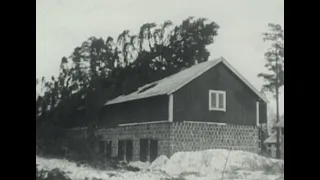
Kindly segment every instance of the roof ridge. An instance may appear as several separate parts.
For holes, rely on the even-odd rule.
[[[221,57],[210,60],[196,64],[192,66],[169,76],[163,78],[157,81],[153,81],[138,88],[138,90],[127,95],[121,95],[105,103],[105,105],[113,104],[145,98],[147,98],[162,95],[169,95],[175,92],[198,77],[212,68],[221,62],[233,73],[260,98],[267,103],[269,101],[245,78],[230,64],[227,61],[222,55]],[[155,86],[140,93],[138,92],[143,89],[153,84],[157,84]]]
[[[223,61],[223,57],[219,57],[221,58],[212,59],[214,60],[209,60],[204,62],[198,63],[198,64],[184,70],[184,71],[194,67],[194,66],[203,65],[203,63],[207,63],[211,62],[210,66],[208,66],[201,71],[197,73],[191,78],[185,80],[185,82],[184,82],[179,86],[173,89],[167,93],[168,95],[173,93],[175,92],[187,84],[201,75],[219,63]]]

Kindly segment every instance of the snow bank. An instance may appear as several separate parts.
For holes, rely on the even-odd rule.
[[[170,175],[175,176],[183,174],[198,174],[201,176],[207,176],[208,174],[217,173],[221,174],[225,169],[227,172],[231,172],[239,170],[256,171],[271,171],[279,174],[281,170],[284,165],[284,162],[280,160],[269,159],[252,153],[240,151],[231,151],[230,155],[228,150],[217,149],[219,150],[210,150],[194,152],[179,152],[174,154],[171,158],[167,160],[163,160],[163,157],[160,156],[155,162],[151,164],[150,169],[155,170],[160,170],[165,172]],[[228,155],[229,154],[227,165],[226,163]]]
[[[160,169],[160,170],[164,168],[164,166],[168,163],[166,162],[170,159],[166,156],[164,155],[160,155],[162,156],[159,156],[156,160],[155,159],[149,167],[149,169],[153,169],[155,170]]]
[[[149,168],[150,164],[151,163],[147,162],[135,161],[136,162],[132,162],[128,163],[128,166],[140,169],[141,170],[145,170]]]
[[[109,176],[107,172],[98,170],[88,167],[84,165],[77,166],[77,164],[66,160],[54,159],[49,159],[38,157],[36,155],[36,164],[38,164],[39,169],[47,170],[49,171],[56,168],[66,172],[71,179],[84,179],[84,177],[88,177],[105,178],[109,178]]]
[[[98,178],[109,180],[168,180],[176,178],[188,180],[215,180],[221,179],[225,165],[226,166],[226,170],[224,174],[224,179],[233,180],[283,180],[284,176],[282,171],[284,166],[284,161],[282,160],[269,159],[255,154],[241,151],[231,151],[230,155],[228,150],[205,150],[207,151],[191,152],[180,152],[176,153],[170,158],[163,156],[158,157],[155,161],[150,164],[141,162],[135,162],[129,163],[129,166],[136,167],[144,171],[135,172],[123,170],[114,170],[106,171],[98,170],[82,165],[78,167],[75,163],[64,160],[54,159],[49,159],[41,158],[36,156],[36,163],[39,164],[39,169],[50,170],[57,168],[67,173],[70,178],[74,180],[80,180]],[[225,164],[228,156],[229,155],[227,164]]]
[[[85,178],[89,178],[91,180],[94,178],[109,180],[160,180],[164,178],[169,178],[169,176],[163,173],[159,172],[151,172],[153,173],[143,171],[139,172],[133,172],[122,170],[104,171],[91,168],[83,165],[77,166],[77,164],[66,160],[54,159],[49,159],[38,157],[36,155],[36,165],[37,163],[40,170],[51,170],[56,168],[66,172],[68,177],[69,177],[73,180],[85,180]],[[147,168],[148,164],[145,164],[140,162],[135,162],[130,164],[133,166],[140,166],[143,164]]]

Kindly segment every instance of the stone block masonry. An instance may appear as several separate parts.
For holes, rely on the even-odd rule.
[[[104,141],[112,141],[112,157],[118,157],[118,142],[125,140],[132,140],[133,144],[132,151],[132,160],[135,161],[140,160],[140,139],[158,140],[157,149],[157,156],[162,155],[166,155],[170,157],[172,155],[176,152],[183,151],[194,151],[212,149],[225,149],[242,150],[252,152],[257,152],[259,147],[258,134],[258,128],[254,126],[233,125],[202,122],[158,122],[160,123],[134,124],[125,126],[121,126],[111,129],[101,129],[96,132]],[[147,160],[150,160],[150,151],[147,155]],[[148,145],[150,148],[150,141]]]
[[[157,154],[162,156],[162,154],[166,155],[170,154],[170,129],[171,123],[167,122],[162,122],[160,123],[156,123],[142,124],[123,126],[111,129],[101,129],[96,133],[99,135],[106,141],[112,141],[112,156],[117,158],[118,154],[118,142],[121,140],[133,140],[133,161],[140,160],[140,139],[158,140],[158,149]],[[150,155],[148,152],[147,157],[148,161],[150,159]]]
[[[195,151],[211,149],[224,149],[241,150],[253,152],[258,152],[258,129],[254,126],[246,126],[223,124],[212,123],[186,122],[181,123],[173,123],[171,127],[170,148],[170,155],[176,152],[183,151]]]

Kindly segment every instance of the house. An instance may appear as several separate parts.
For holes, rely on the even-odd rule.
[[[268,153],[270,156],[275,158],[276,156],[276,143],[277,133],[275,132],[268,138],[264,141],[267,147]],[[284,159],[284,117],[280,119],[280,120],[274,127],[276,130],[278,127],[280,134],[280,154],[281,152],[280,158]]]
[[[170,156],[174,153],[180,151],[190,151],[220,148],[257,152],[259,147],[258,125],[261,123],[266,123],[267,115],[267,99],[256,89],[222,57],[217,59],[197,64],[168,77],[152,83],[145,85],[134,92],[130,94],[120,96],[105,103],[100,115],[101,127],[96,133],[102,137],[108,155],[128,161],[134,160],[147,161],[151,161],[160,155],[165,155]]]

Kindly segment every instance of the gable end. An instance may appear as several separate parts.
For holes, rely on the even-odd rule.
[[[221,57],[215,61],[215,63],[210,66],[209,66],[203,71],[199,73],[195,76],[194,76],[179,86],[178,86],[167,93],[169,95],[177,91],[195,79],[200,76],[205,72],[206,72],[217,65],[217,64],[222,63],[234,74],[250,89],[262,100],[266,103],[268,103],[268,100],[245,78],[230,64],[222,57]]]

